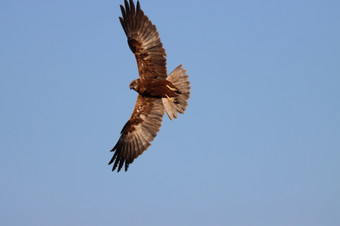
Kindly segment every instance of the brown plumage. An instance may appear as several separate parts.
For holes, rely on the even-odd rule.
[[[161,126],[164,113],[166,111],[170,119],[177,118],[177,113],[184,113],[190,94],[190,83],[186,74],[186,70],[179,66],[168,76],[166,66],[166,54],[155,26],[151,22],[141,9],[139,1],[135,7],[133,0],[128,1],[124,0],[125,7],[121,5],[122,17],[119,17],[122,26],[126,35],[129,46],[136,58],[139,74],[139,78],[130,83],[130,89],[134,89],[138,94],[134,110],[130,118],[122,129],[120,138],[112,150],[114,154],[109,164],[113,164],[112,172],[117,168],[118,173],[125,163],[125,170],[126,172],[130,164],[150,146]]]

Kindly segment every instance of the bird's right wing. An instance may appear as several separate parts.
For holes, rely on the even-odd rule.
[[[118,141],[114,147],[111,151],[115,152],[109,164],[114,163],[112,170],[113,171],[118,167],[118,173],[125,162],[125,171],[127,171],[130,163],[131,163],[148,148],[153,140],[156,136],[161,126],[164,113],[164,107],[161,99],[151,98],[145,97],[138,95],[134,110],[130,118],[124,126],[121,132],[121,135]]]

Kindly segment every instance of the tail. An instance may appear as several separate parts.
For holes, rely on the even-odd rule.
[[[162,98],[163,104],[165,108],[167,114],[170,119],[177,118],[177,112],[183,114],[188,104],[187,101],[189,99],[190,95],[190,89],[191,89],[189,80],[188,79],[188,75],[186,75],[186,71],[187,70],[183,69],[182,65],[180,65],[174,70],[173,70],[167,78],[167,80],[171,82],[174,86],[176,86],[179,91],[180,94],[176,97],[175,101],[171,101],[171,99],[167,98]]]

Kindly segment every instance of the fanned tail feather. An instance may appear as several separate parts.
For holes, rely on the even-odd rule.
[[[170,119],[177,118],[177,113],[179,113],[183,114],[188,104],[187,101],[189,99],[190,95],[190,89],[191,89],[189,80],[188,79],[189,75],[186,75],[186,71],[187,70],[183,69],[182,65],[180,65],[175,69],[173,70],[167,78],[167,80],[171,82],[174,86],[176,86],[180,93],[176,98],[175,101],[172,101],[168,98],[162,98],[163,104],[165,108],[167,114]]]

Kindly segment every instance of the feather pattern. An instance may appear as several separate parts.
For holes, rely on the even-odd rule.
[[[167,74],[166,63],[166,54],[160,39],[158,32],[156,28],[144,13],[140,7],[139,1],[138,0],[136,8],[132,0],[129,2],[125,0],[125,8],[121,5],[122,17],[119,17],[122,26],[127,37],[129,46],[131,50],[134,54],[136,58],[137,63],[139,72],[139,76],[143,79],[154,78],[160,77],[161,78],[166,78]]]
[[[155,137],[161,126],[164,113],[164,108],[161,99],[144,97],[140,95],[138,95],[135,107],[133,112],[130,118],[123,128],[121,132],[121,136],[111,152],[115,151],[114,155],[109,163],[110,164],[114,163],[112,170],[113,171],[118,167],[118,173],[125,162],[125,172],[131,163],[148,148]]]

